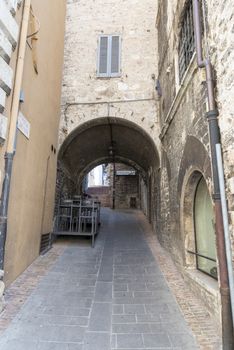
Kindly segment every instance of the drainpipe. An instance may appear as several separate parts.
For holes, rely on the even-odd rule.
[[[112,203],[112,209],[115,209],[116,193],[116,174],[115,174],[116,172],[115,159],[113,159],[113,188]]]
[[[28,26],[30,11],[31,0],[25,0],[24,4],[21,30],[19,44],[19,48],[16,66],[15,75],[15,79],[10,117],[9,133],[8,136],[5,157],[5,172],[3,185],[2,190],[0,210],[0,270],[4,270],[4,256],[6,239],[7,231],[7,226],[8,208],[10,188],[11,178],[13,163],[15,143],[15,139],[17,127],[17,121],[19,108],[20,94],[21,87],[23,74],[26,44],[28,30]]]
[[[225,243],[225,239],[223,222],[220,191],[217,160],[216,145],[220,143],[220,132],[217,118],[219,114],[216,105],[215,98],[213,74],[213,68],[209,57],[203,58],[202,48],[202,38],[201,21],[200,4],[199,0],[193,0],[193,11],[195,35],[197,59],[198,68],[205,68],[206,74],[207,91],[208,101],[208,111],[206,114],[209,127],[209,132],[212,164],[213,186],[214,193],[213,194],[213,198],[215,207],[216,231],[216,238],[220,286],[222,326],[222,332],[223,350],[230,350],[234,348],[233,326],[233,322],[231,308],[230,293]]]

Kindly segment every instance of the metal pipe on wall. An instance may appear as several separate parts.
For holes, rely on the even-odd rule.
[[[216,107],[213,74],[213,68],[209,57],[203,58],[202,34],[201,23],[200,3],[199,0],[193,0],[193,13],[195,36],[197,59],[198,68],[205,68],[206,74],[208,105],[209,110],[206,114],[209,126],[210,146],[211,150],[212,168],[213,182],[214,192],[213,196],[215,208],[216,230],[216,237],[218,261],[219,275],[222,316],[222,332],[223,350],[230,350],[234,348],[233,325],[231,306],[228,272],[225,239],[221,202],[218,169],[216,149],[216,145],[220,143],[220,132],[217,118],[219,113]]]
[[[19,44],[19,48],[15,72],[15,80],[12,99],[12,105],[10,115],[10,119],[9,132],[7,140],[6,152],[5,157],[5,171],[3,184],[1,197],[0,216],[0,270],[3,270],[4,266],[4,257],[7,228],[8,207],[9,199],[11,178],[13,163],[15,143],[15,139],[17,128],[17,123],[19,108],[20,98],[20,94],[22,82],[27,39],[28,27],[30,12],[31,0],[25,0],[23,10],[21,31],[20,35]]]
[[[226,198],[225,191],[225,185],[223,168],[222,155],[221,148],[221,144],[216,144],[216,150],[218,167],[219,181],[221,198],[222,212],[224,227],[225,240],[227,259],[227,263],[229,279],[230,291],[231,300],[232,312],[232,317],[234,321],[234,277],[232,259],[232,254],[230,236],[229,231],[228,214]]]

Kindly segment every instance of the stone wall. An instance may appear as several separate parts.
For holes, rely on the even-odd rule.
[[[115,207],[121,209],[128,209],[130,208],[135,209],[139,208],[139,177],[138,173],[134,169],[123,164],[116,164],[115,188]],[[135,175],[118,175],[119,170],[120,171],[135,171]]]
[[[163,43],[159,53],[158,77],[162,95],[159,103],[161,127],[160,139],[162,143],[160,196],[161,212],[158,232],[160,241],[171,253],[193,290],[206,302],[210,312],[219,320],[219,296],[215,284],[198,272],[195,277],[191,271],[196,269],[195,263],[191,264],[187,262],[195,259],[188,255],[187,250],[194,234],[193,211],[193,202],[198,178],[203,175],[212,195],[212,183],[208,127],[205,115],[207,108],[206,88],[204,71],[197,68],[195,52],[183,78],[179,81],[178,56],[178,51],[181,22],[185,1],[163,1],[159,1],[158,15],[157,19],[158,41]],[[204,47],[210,46],[210,56],[216,70],[217,102],[220,115],[219,120],[222,139],[227,190],[229,202],[230,224],[231,233],[233,236],[233,170],[234,148],[233,129],[233,112],[232,107],[233,89],[233,25],[234,10],[230,0],[222,4],[217,1],[205,1],[207,13],[202,14],[208,27],[204,27],[203,41]]]
[[[157,49],[156,41],[155,16],[156,0],[134,1],[127,1],[121,0],[116,2],[104,0],[99,2],[68,0],[67,5],[67,17],[65,41],[65,55],[62,100],[62,112],[59,143],[61,144],[67,136],[78,126],[89,120],[102,117],[120,117],[131,121],[139,125],[154,139],[155,143],[159,148],[158,129],[158,118],[155,97],[155,85]],[[101,78],[97,76],[98,39],[101,34],[116,34],[121,36],[121,72],[120,77],[110,78]]]
[[[96,186],[94,187],[88,187],[86,193],[92,197],[92,198],[96,198],[97,200],[101,202],[101,206],[104,207],[108,207],[110,208],[112,204],[111,202],[112,196],[112,192],[111,194],[112,188],[109,186]]]
[[[233,245],[233,256],[234,254],[234,131],[234,111],[233,107],[234,95],[234,28],[233,24],[234,18],[234,8],[232,0],[226,0],[225,2],[213,1],[207,1],[207,17],[209,25],[207,29],[208,43],[210,50],[210,54],[216,73],[216,79],[217,85],[216,94],[219,113],[219,124],[221,132],[222,147],[223,151],[225,175],[226,179],[226,187],[228,198],[229,220],[229,227]]]
[[[121,118],[131,121],[139,126],[153,139],[161,157],[161,169],[150,167],[146,178],[140,178],[139,195],[142,208],[149,218],[161,242],[170,252],[194,291],[209,305],[209,309],[218,320],[219,314],[219,298],[217,290],[218,282],[209,283],[209,278],[204,280],[204,274],[198,273],[195,277],[190,273],[196,271],[195,259],[188,255],[187,249],[194,239],[193,206],[195,193],[198,180],[202,175],[205,179],[211,195],[212,193],[212,181],[208,127],[205,115],[207,108],[207,101],[204,71],[197,68],[195,52],[182,79],[179,79],[178,53],[181,24],[185,6],[189,0],[165,0],[125,1],[111,2],[104,0],[100,3],[88,1],[68,0],[67,5],[67,17],[65,43],[65,57],[62,98],[62,110],[59,142],[60,146],[76,128],[91,120],[104,117]],[[204,0],[207,11],[204,15],[205,22],[203,38],[204,47],[209,47],[210,54],[216,73],[216,89],[218,106],[220,114],[219,120],[222,140],[229,209],[230,231],[233,237],[234,217],[234,167],[233,112],[232,108],[233,94],[233,23],[234,11],[231,0],[222,3],[214,0]],[[102,34],[121,34],[121,76],[113,78],[101,78],[97,76],[97,59],[98,37]],[[101,134],[99,142],[103,142]]]

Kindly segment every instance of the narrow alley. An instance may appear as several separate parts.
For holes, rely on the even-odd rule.
[[[65,246],[55,263],[47,271],[10,324],[1,336],[0,345],[0,350],[74,350],[155,349],[161,349],[194,350],[199,348],[192,332],[186,321],[176,300],[169,287],[170,285],[165,278],[148,244],[146,222],[141,212],[132,210],[114,211],[102,209],[102,225],[95,244],[95,248],[91,248],[89,240],[73,238]],[[203,319],[207,317],[209,324],[209,335],[212,335],[212,321],[203,313],[201,304],[200,309]],[[219,348],[212,345],[207,343],[202,349],[212,349]],[[5,318],[8,310],[7,306],[1,317]],[[219,341],[214,333],[212,341]],[[13,284],[6,293],[12,293]],[[30,274],[35,275],[32,266]],[[174,270],[170,271],[172,279]],[[204,332],[203,338],[207,337]],[[186,286],[184,292],[186,296]],[[207,341],[211,341],[208,336]]]

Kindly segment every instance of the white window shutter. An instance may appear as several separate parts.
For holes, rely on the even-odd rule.
[[[107,76],[108,74],[108,37],[106,36],[102,36],[100,37],[99,48],[99,65],[98,74],[101,76]]]
[[[120,37],[118,36],[112,36],[111,49],[111,70],[110,72],[112,76],[114,75],[118,75],[120,72]]]
[[[99,37],[99,46],[98,65],[98,69],[97,73],[99,77],[116,77],[120,75],[120,36],[114,35],[104,35]]]

